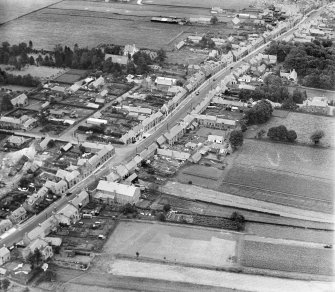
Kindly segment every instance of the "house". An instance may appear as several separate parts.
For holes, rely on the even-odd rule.
[[[10,252],[6,247],[2,247],[0,250],[0,266],[1,266],[10,260]]]
[[[54,117],[59,118],[61,118],[66,115],[70,113],[66,110],[56,110],[52,109],[49,111],[50,115],[56,116]]]
[[[54,194],[59,195],[65,194],[68,189],[68,183],[63,179],[61,179],[61,180],[57,182],[49,181],[50,180],[46,181],[46,182],[44,186],[51,190]]]
[[[0,221],[0,235],[4,233],[10,229],[11,227],[12,229],[13,223],[8,219],[4,219]]]
[[[137,167],[137,165],[136,161],[134,161],[133,159],[129,161],[125,166],[129,173],[133,172]]]
[[[192,161],[190,162],[197,163],[201,160],[202,156],[200,152],[197,152],[193,154],[190,159]]]
[[[240,20],[236,15],[232,20],[232,22],[234,25],[238,25],[241,21]]]
[[[174,159],[183,161],[188,159],[190,158],[190,154],[186,152],[176,151],[168,149],[158,149],[157,151],[157,155],[159,155],[169,157]]]
[[[208,141],[215,143],[223,144],[222,143],[224,142],[224,138],[223,136],[213,135],[208,135]]]
[[[164,135],[169,145],[172,145],[180,139],[184,134],[184,130],[181,126],[177,124],[167,132]]]
[[[94,194],[94,198],[100,200],[106,201],[107,203],[114,202],[123,204],[130,203],[135,203],[139,200],[140,194],[140,188],[130,185],[126,185],[114,182],[111,182],[100,180],[96,190],[96,194]]]
[[[87,124],[98,125],[104,125],[105,123],[105,126],[108,122],[107,120],[92,118],[88,118],[86,121]]]
[[[291,70],[288,74],[287,72],[280,71],[280,77],[288,79],[290,81],[292,81],[296,83],[298,78],[297,77],[297,71],[296,73],[295,69]]]
[[[80,216],[77,208],[73,205],[69,203],[70,204],[68,204],[60,210],[59,210],[55,216],[56,217],[60,224],[69,225],[76,223],[80,218]]]
[[[110,173],[106,176],[106,180],[109,181],[116,182],[120,181],[120,177],[117,173],[113,172]]]
[[[156,141],[156,142],[160,148],[163,144],[165,144],[166,140],[166,139],[162,134]]]
[[[19,223],[26,218],[27,214],[26,210],[21,206],[22,207],[17,208],[16,210],[12,211],[8,218],[13,224],[17,224]]]
[[[34,128],[38,125],[38,120],[34,118],[29,118],[28,120],[23,123],[23,129],[27,131],[28,130],[30,130]]]
[[[61,146],[61,151],[66,152],[70,150],[73,146],[70,142],[68,143],[62,147]]]
[[[33,229],[29,232],[25,233],[23,237],[23,241],[25,245],[29,245],[32,242],[38,238],[43,238],[48,235],[58,227],[59,222],[55,216],[53,215]]]
[[[98,78],[90,84],[90,87],[92,87],[96,89],[97,88],[105,84],[105,81],[103,77],[101,76]]]
[[[127,65],[129,61],[129,60],[128,56],[124,56],[108,54],[105,54],[105,60],[111,59],[112,63],[117,63],[121,65]]]
[[[196,36],[191,35],[186,38],[191,42],[196,44],[200,42],[202,38],[202,36],[200,36],[196,35]]]
[[[19,95],[11,100],[11,102],[14,108],[23,107],[28,105],[28,98],[26,94],[23,93]]]
[[[33,211],[35,206],[44,200],[48,193],[48,188],[44,186],[40,188],[37,193],[32,194],[26,201],[25,204],[26,209],[30,211]]]
[[[54,140],[48,136],[47,136],[40,142],[39,147],[41,150],[45,150],[47,148],[48,144],[51,140]]]
[[[27,260],[28,256],[32,253],[37,249],[41,252],[42,258],[43,262],[44,261],[52,257],[53,255],[52,247],[50,246],[48,242],[43,239],[39,238],[38,238],[33,241],[25,248],[21,251],[22,256],[24,260]]]
[[[168,91],[171,86],[176,85],[176,79],[165,77],[157,77],[155,81],[155,84],[158,89],[164,91]]]
[[[118,175],[119,175],[121,179],[125,178],[129,173],[128,169],[123,165],[120,165],[116,166],[116,171]]]
[[[316,113],[325,114],[329,114],[329,111],[330,107],[329,107],[327,98],[323,97],[312,97],[314,98],[309,98],[302,103],[304,104],[300,107],[306,112]]]
[[[16,118],[4,116],[0,117],[0,127],[3,129],[21,129],[23,126],[24,121],[21,116],[21,118]]]
[[[131,45],[127,45],[125,46],[123,54],[128,57],[129,54],[132,57],[135,53],[139,51],[140,50],[136,48],[135,44]]]
[[[79,209],[80,208],[81,208],[89,203],[89,195],[86,191],[82,191],[71,201],[72,205]]]
[[[84,142],[84,143],[80,145],[84,148],[85,152],[92,153],[96,153],[103,149],[106,146],[103,144],[101,144],[89,142]]]
[[[193,114],[196,120],[199,124],[209,128],[214,128],[222,130],[233,129],[235,129],[237,125],[237,122],[234,120],[225,119],[219,118],[215,116],[203,115],[197,114]]]
[[[60,93],[65,94],[66,90],[66,88],[59,86],[54,86],[54,87],[50,89],[53,91],[57,91],[55,92]]]

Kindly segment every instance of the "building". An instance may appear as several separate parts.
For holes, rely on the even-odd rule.
[[[297,73],[294,68],[292,71],[291,69],[291,71],[287,73],[287,72],[280,71],[280,77],[288,79],[288,80],[296,83],[298,78]]]
[[[165,137],[169,145],[173,145],[175,143],[183,136],[185,132],[183,128],[179,125],[178,124],[176,125],[168,131],[169,132],[164,133],[164,137]]]
[[[93,197],[97,200],[102,200],[108,203],[116,202],[122,204],[131,203],[135,203],[139,200],[140,196],[140,188],[130,185],[126,185],[114,182],[110,182],[101,180],[100,181],[97,187],[96,192]]]
[[[222,144],[224,142],[224,138],[223,136],[213,135],[208,135],[208,141],[215,143]]]
[[[93,170],[97,168],[103,164],[115,154],[115,150],[113,146],[109,144],[107,145],[106,145],[98,152],[92,157],[88,160],[88,164],[90,169]]]
[[[10,219],[13,224],[17,224],[19,223],[26,218],[27,214],[26,210],[23,207],[19,207],[10,214],[8,218]]]
[[[6,144],[7,144],[12,147],[20,147],[26,143],[29,140],[20,136],[10,136],[6,142]]]
[[[16,118],[4,116],[3,116],[1,117],[0,118],[0,127],[4,129],[21,129],[23,126],[23,122],[22,117],[20,118]]]
[[[8,219],[3,219],[5,220],[1,220],[0,223],[0,235],[4,233],[10,229],[11,227],[12,229],[13,223]]]
[[[205,115],[193,114],[194,117],[197,123],[199,123],[199,124],[209,128],[213,128],[222,130],[235,129],[237,125],[237,122],[234,120],[224,119],[213,116]]]
[[[95,89],[100,87],[101,86],[105,84],[105,81],[103,77],[101,76],[98,78],[89,85],[94,88],[95,88]]]
[[[92,153],[96,153],[103,149],[105,146],[105,144],[101,144],[89,142],[84,142],[84,143],[80,145],[84,148],[85,152]]]
[[[86,191],[82,191],[71,201],[72,205],[76,207],[77,209],[81,208],[89,203],[89,195]]]
[[[43,185],[37,192],[33,194],[26,200],[25,205],[26,209],[30,211],[33,211],[35,206],[44,200],[48,193],[48,188],[47,188],[44,186]]]
[[[25,248],[21,251],[22,256],[24,260],[27,260],[28,256],[32,253],[37,249],[41,252],[42,258],[43,262],[44,261],[52,257],[53,255],[52,247],[50,246],[48,242],[43,239],[39,238],[38,238],[33,241]]]
[[[157,155],[159,155],[169,157],[173,159],[184,161],[190,158],[190,153],[178,151],[176,151],[168,149],[158,149],[157,151]]]
[[[139,51],[140,50],[136,48],[135,44],[131,45],[126,45],[124,49],[124,56],[127,56],[127,58],[129,54],[132,57],[135,53]]]
[[[28,105],[29,104],[27,95],[23,93],[18,96],[12,99],[11,102],[14,108],[23,107]]]
[[[157,77],[155,81],[155,84],[158,89],[164,91],[168,91],[170,87],[176,85],[176,79],[165,77]]]
[[[304,104],[300,107],[306,112],[316,113],[325,114],[329,114],[329,111],[330,107],[329,107],[327,98],[323,97],[312,97],[314,98],[309,98],[302,103]]]
[[[98,125],[105,125],[109,122],[107,120],[92,118],[88,118],[86,121],[87,124]]]
[[[55,216],[59,222],[61,224],[68,225],[68,226],[77,222],[80,218],[80,216],[78,210],[75,206],[71,204],[67,204],[67,205],[60,210],[59,210]]]
[[[0,250],[0,266],[1,266],[10,260],[10,252],[6,247],[2,247]]]
[[[68,189],[68,183],[63,179],[59,180],[61,181],[55,182],[47,180],[44,186],[51,190],[54,194],[59,195],[65,194]]]

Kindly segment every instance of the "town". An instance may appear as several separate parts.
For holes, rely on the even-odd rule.
[[[51,1],[37,1],[30,7],[23,5],[13,13],[15,4],[10,4],[0,16],[0,222],[0,288],[6,291],[75,291],[81,289],[92,291],[190,291],[331,291],[334,278],[333,246],[334,238],[334,207],[335,47],[335,4],[331,1],[249,1],[245,4],[181,0],[166,4],[162,1]],[[92,22],[90,36],[76,34],[73,26],[83,22]],[[97,31],[104,24],[110,25],[110,36]],[[35,21],[46,25],[37,31],[31,27]],[[138,27],[119,26],[126,21]],[[15,33],[24,24],[25,34]],[[55,22],[50,28],[46,17]]]

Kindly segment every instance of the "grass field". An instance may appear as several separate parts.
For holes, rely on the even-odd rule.
[[[224,233],[220,231],[208,230],[191,227],[174,226],[157,224],[121,222],[117,227],[110,238],[105,245],[104,252],[108,253],[135,256],[137,251],[143,257],[162,261],[166,260],[171,262],[184,263],[198,265],[222,267],[223,266],[230,266],[229,257],[235,256],[236,244],[236,240],[232,234]]]
[[[30,65],[20,70],[12,70],[7,72],[14,75],[21,75],[21,76],[30,74],[31,76],[44,79],[49,78],[53,78],[58,75],[65,71],[63,69],[41,66]],[[1,70],[2,69],[6,69],[7,65],[0,65]]]
[[[270,128],[276,126],[283,125],[289,129],[295,130],[298,136],[296,141],[302,143],[307,143],[311,145],[310,136],[315,130],[322,129],[325,133],[325,137],[321,140],[320,144],[324,146],[328,146],[335,147],[335,119],[331,117],[314,115],[301,113],[290,112],[287,117],[283,116],[282,118],[277,116],[271,118],[271,120],[265,124],[260,126],[252,126],[246,133],[246,137],[253,138],[260,129],[264,129],[266,132]]]
[[[276,244],[265,242],[245,240],[243,244],[241,255],[241,264],[245,266],[264,269],[277,270],[300,273],[305,273],[323,275],[334,275],[333,264],[333,253],[332,249],[318,248],[306,247],[282,244]]]

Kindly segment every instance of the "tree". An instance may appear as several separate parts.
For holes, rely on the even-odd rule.
[[[13,109],[13,105],[12,105],[10,96],[7,94],[3,96],[0,109],[1,112],[5,112]]]
[[[38,266],[41,262],[42,258],[42,254],[40,250],[37,248],[34,250],[34,254],[36,265]]]
[[[237,224],[237,230],[239,231],[243,231],[245,227],[245,220],[244,216],[235,211],[231,214],[230,220]]]
[[[236,148],[243,145],[243,135],[242,131],[234,130],[230,133],[230,135],[229,140],[232,147],[235,148]]]
[[[27,257],[26,259],[27,263],[28,263],[30,264],[32,269],[34,269],[35,265],[35,257],[34,253],[30,252]]]
[[[166,59],[167,58],[166,51],[162,49],[161,49],[157,51],[157,60],[160,62],[158,63],[163,63]]]
[[[297,139],[297,135],[295,131],[293,130],[289,130],[287,133],[287,139],[289,142],[293,142]]]
[[[320,141],[325,135],[324,131],[320,130],[316,130],[310,137],[310,138],[314,143],[315,145],[319,144]]]
[[[306,99],[307,95],[306,90],[304,93],[300,91],[296,88],[293,92],[292,97],[293,101],[298,104],[302,104],[305,99]]]
[[[31,51],[33,47],[33,43],[30,39],[29,41],[29,48]]]
[[[281,107],[282,109],[287,110],[296,110],[298,107],[296,103],[294,101],[292,97],[285,99],[282,104]]]
[[[35,63],[34,57],[32,56],[30,56],[29,59],[29,63],[30,65],[34,65]]]
[[[169,212],[171,209],[171,205],[169,204],[165,204],[163,207],[164,212]]]
[[[254,106],[250,109],[246,111],[245,116],[245,121],[246,119],[248,125],[257,124],[261,124],[266,122],[271,118],[273,110],[271,105],[268,101],[264,100],[262,100],[259,102]]]
[[[2,290],[7,291],[8,287],[10,286],[10,282],[9,280],[5,278],[6,279],[1,280],[0,284],[1,283],[0,287],[1,289]]]
[[[161,213],[158,215],[158,220],[162,222],[165,222],[166,221],[166,217],[165,214]]]
[[[216,25],[218,23],[218,19],[215,15],[211,17],[210,22],[212,25]]]

